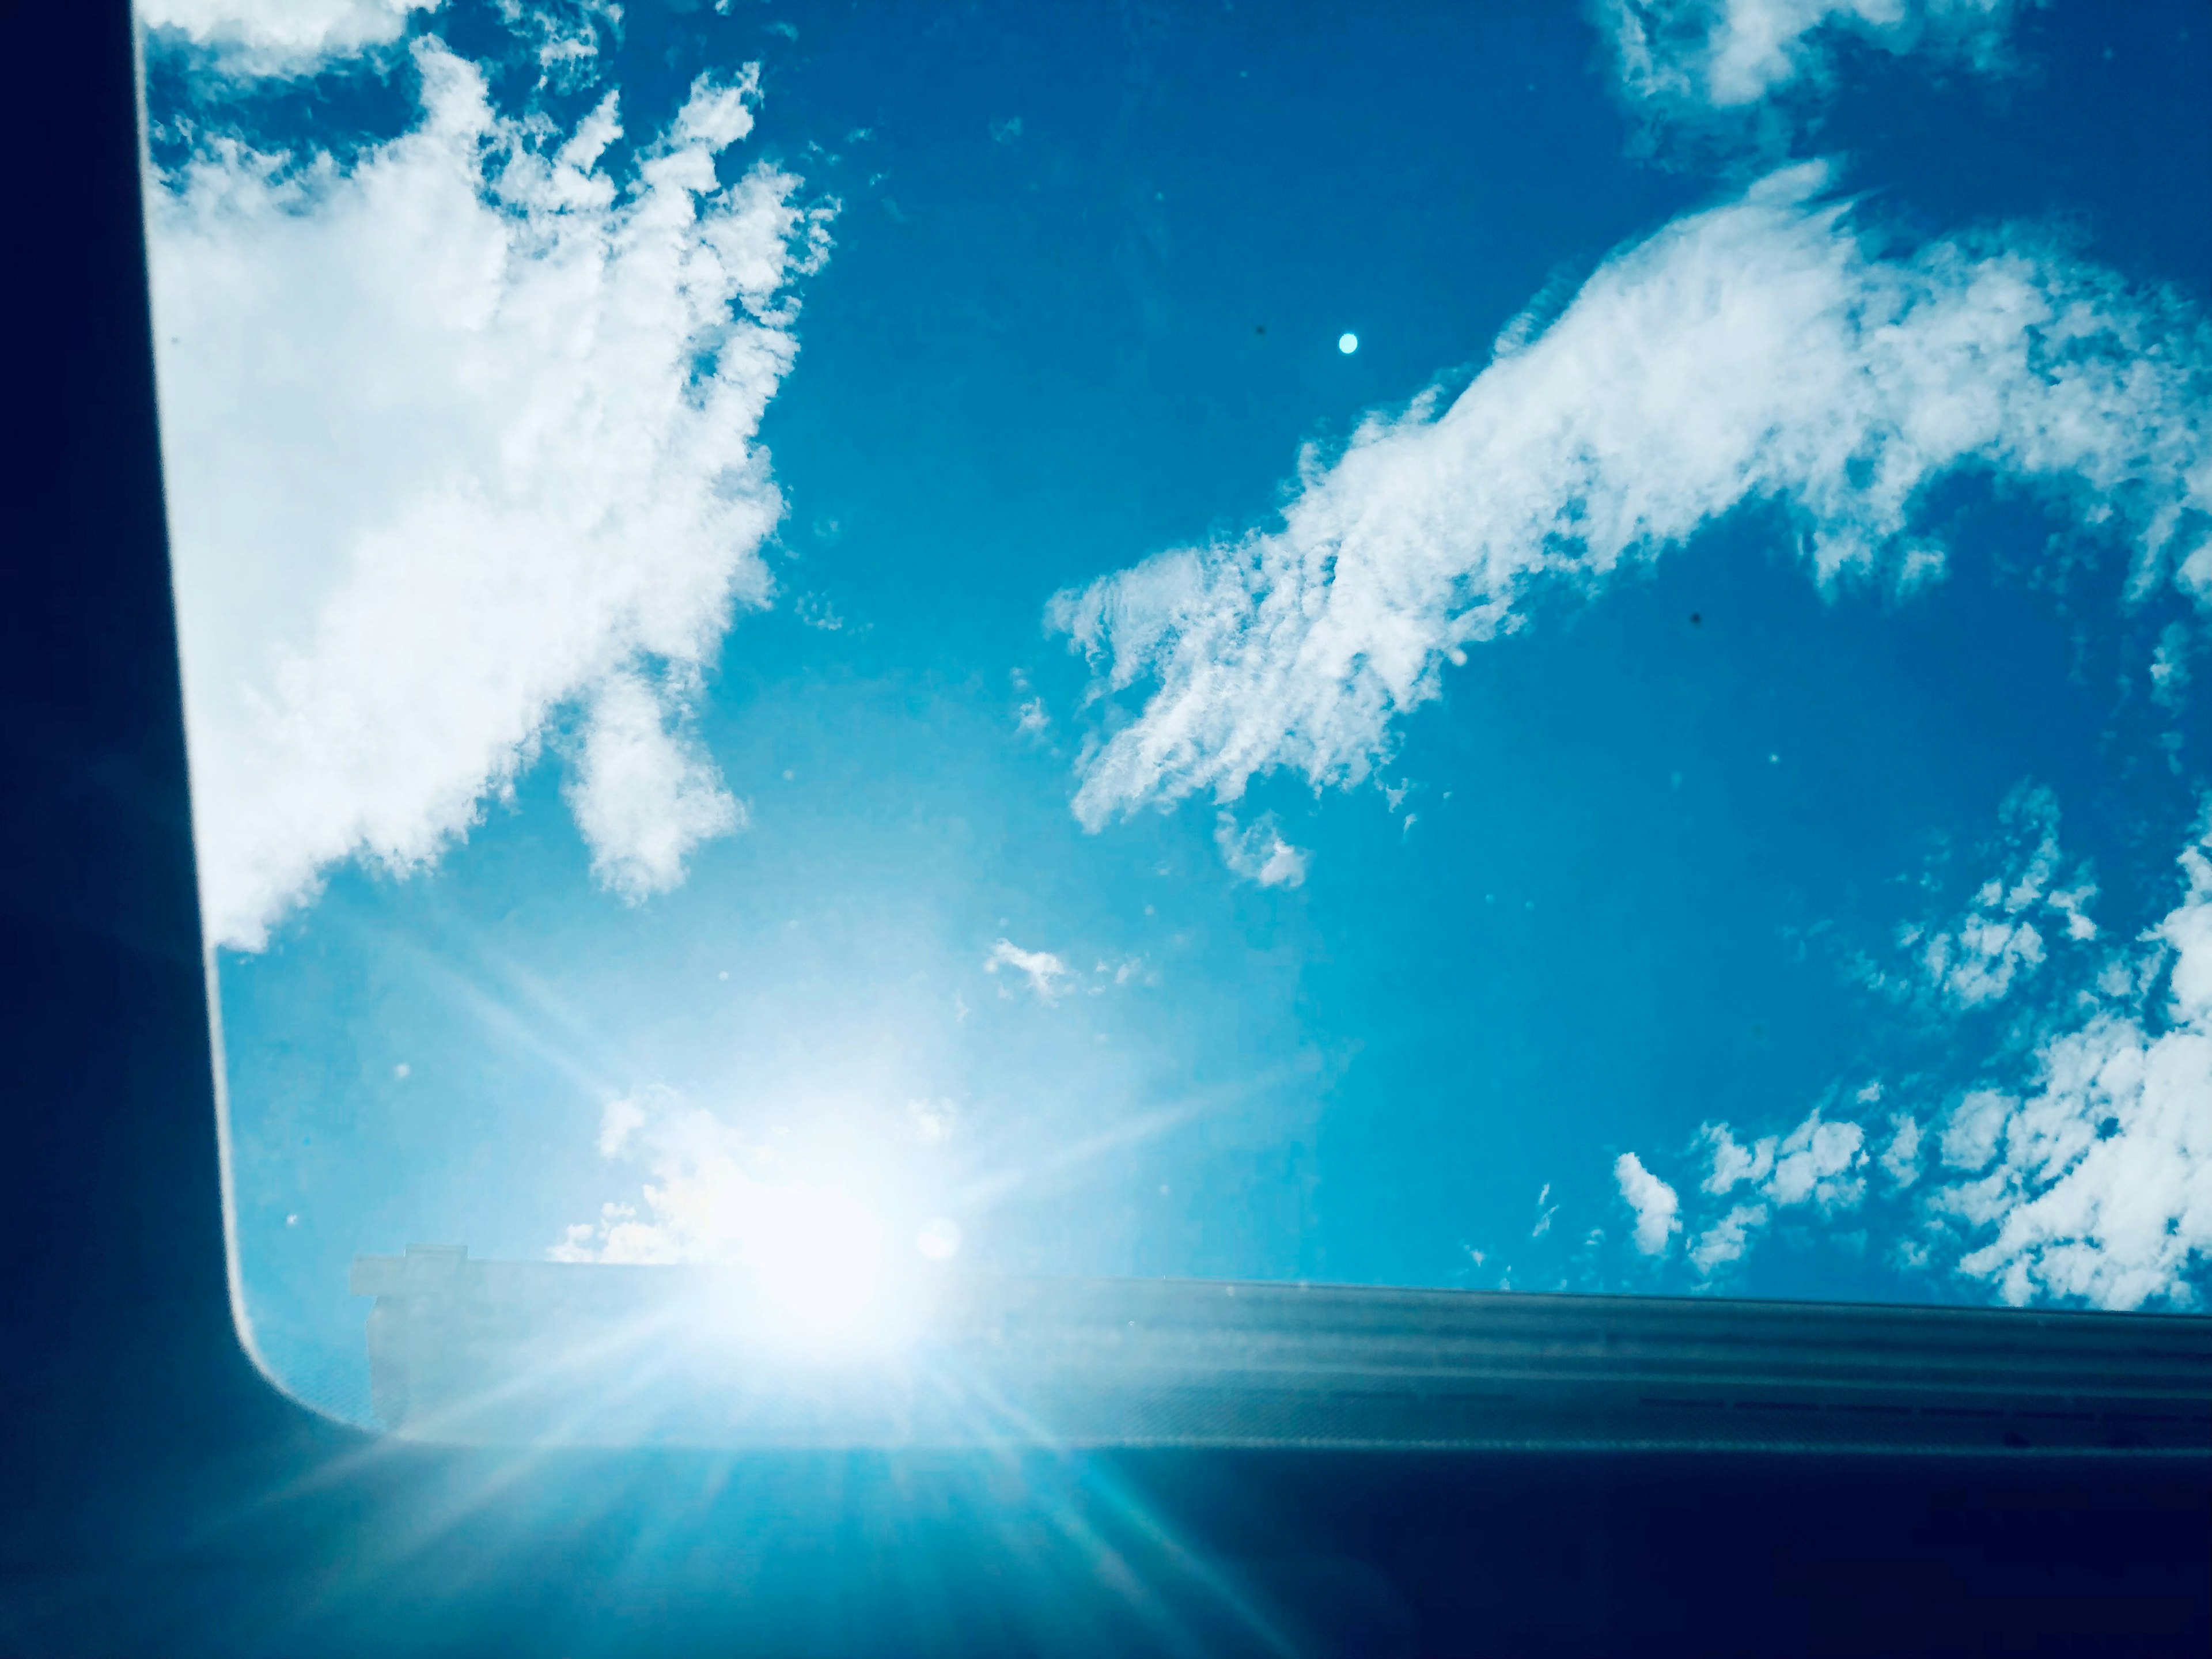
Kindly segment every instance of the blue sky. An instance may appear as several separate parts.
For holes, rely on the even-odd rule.
[[[148,3],[156,317],[205,908],[217,948],[240,1281],[264,1358],[310,1398],[357,1410],[362,1309],[343,1293],[353,1254],[455,1241],[485,1256],[772,1261],[809,1251],[1036,1272],[1245,1275],[1457,1286],[2201,1307],[2212,1242],[2212,890],[2200,659],[2212,586],[2212,204],[2203,8],[1960,0],[1612,0],[1590,7],[1052,7]]]

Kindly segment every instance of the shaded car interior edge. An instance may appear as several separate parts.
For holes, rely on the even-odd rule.
[[[2198,1449],[2120,1457],[1789,1452],[1329,1450],[520,1451],[382,1440],[315,1416],[264,1382],[233,1330],[161,496],[143,249],[131,21],[125,0],[82,0],[14,14],[19,178],[11,193],[5,514],[0,538],[0,941],[6,1045],[0,1100],[0,1655],[1313,1653],[2197,1654],[2212,1650],[2212,1458]]]

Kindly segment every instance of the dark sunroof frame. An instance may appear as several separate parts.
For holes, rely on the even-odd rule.
[[[435,1422],[480,1379],[381,1438],[307,1411],[260,1376],[237,1335],[224,1221],[207,982],[198,921],[146,301],[134,40],[123,0],[86,0],[17,21],[25,175],[12,205],[20,226],[0,671],[9,717],[3,876],[9,1111],[0,1364],[0,1655],[536,1652],[1541,1651],[2203,1651],[2212,1627],[2212,1323],[2198,1318],[1449,1294],[1239,1284],[970,1282],[933,1331],[948,1369],[997,1401],[972,1431],[893,1434],[864,1423],[664,1448],[527,1447],[532,1435]],[[507,1272],[451,1255],[365,1262],[362,1286],[414,1328],[417,1274]]]

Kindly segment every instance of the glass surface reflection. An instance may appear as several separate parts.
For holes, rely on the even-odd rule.
[[[2212,877],[2199,656],[2212,586],[2209,30],[2195,6],[1618,4],[1109,9],[401,0],[143,0],[159,368],[204,909],[218,969],[238,1267],[263,1358],[314,1404],[373,1416],[350,1263],[442,1243],[479,1261],[684,1265],[740,1274],[807,1341],[850,1339],[969,1274],[1050,1273],[2191,1309],[2212,1248]]]

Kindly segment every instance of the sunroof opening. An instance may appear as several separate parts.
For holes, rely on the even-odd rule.
[[[1217,3],[1114,9],[568,0],[142,0],[158,370],[204,920],[216,967],[237,1273],[256,1350],[287,1388],[340,1416],[378,1420],[366,1323],[385,1261],[678,1267],[799,1350],[867,1343],[975,1283],[1048,1275],[2190,1311],[2212,1285],[2212,836],[2201,659],[2212,593],[2212,28],[2194,3],[1370,5],[1328,17]]]

